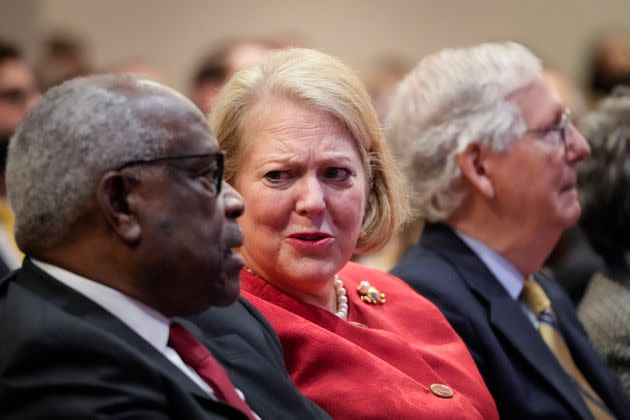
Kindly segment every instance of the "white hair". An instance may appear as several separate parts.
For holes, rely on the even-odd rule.
[[[101,176],[125,161],[154,156],[164,150],[169,134],[163,125],[147,123],[146,116],[139,112],[143,96],[148,92],[161,96],[172,90],[132,75],[100,75],[71,80],[49,90],[27,115],[10,142],[6,172],[7,193],[16,218],[15,229],[16,241],[22,250],[29,252],[59,243],[81,215],[84,207],[92,195]]]
[[[447,49],[424,58],[402,81],[395,96],[390,114],[386,123],[385,132],[399,163],[413,186],[412,206],[420,218],[432,221],[444,220],[461,204],[465,193],[460,184],[461,175],[456,156],[474,141],[500,151],[505,149],[527,129],[520,108],[506,99],[510,94],[534,82],[542,73],[541,63],[529,50],[517,43],[489,43],[462,49]]]

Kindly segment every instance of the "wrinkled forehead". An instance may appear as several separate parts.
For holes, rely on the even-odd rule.
[[[507,99],[519,107],[525,121],[529,127],[539,127],[547,125],[553,122],[564,109],[558,97],[554,92],[549,83],[545,78],[541,76],[522,88],[509,95]]]

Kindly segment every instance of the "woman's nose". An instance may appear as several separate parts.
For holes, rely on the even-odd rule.
[[[308,215],[312,215],[320,213],[326,208],[324,187],[318,178],[314,176],[308,176],[299,181],[296,204],[296,210],[299,214]]]

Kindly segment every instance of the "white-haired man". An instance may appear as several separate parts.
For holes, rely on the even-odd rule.
[[[392,272],[437,304],[467,344],[497,404],[502,419],[559,419],[626,418],[627,412],[620,390],[589,342],[569,300],[558,285],[537,273],[564,230],[576,223],[581,212],[576,189],[576,165],[590,154],[589,146],[571,122],[569,111],[563,108],[543,78],[540,61],[524,47],[513,43],[491,43],[465,49],[446,50],[424,58],[400,85],[388,123],[388,135],[414,187],[413,203],[426,224],[419,243],[411,246]]]
[[[203,115],[191,102],[178,93],[155,82],[133,76],[103,75],[69,81],[48,91],[27,116],[10,143],[7,167],[7,189],[16,217],[16,241],[27,257],[21,268],[0,282],[0,410],[2,418],[111,418],[182,419],[284,417],[329,418],[298,392],[284,369],[278,340],[260,314],[242,300],[222,313],[204,311],[210,306],[225,306],[237,300],[240,285],[238,274],[244,262],[231,249],[243,242],[236,220],[244,211],[240,195],[222,180],[223,157]],[[196,314],[208,325],[217,327],[205,335],[189,322],[175,317]]]

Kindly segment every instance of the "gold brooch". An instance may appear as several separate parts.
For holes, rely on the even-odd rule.
[[[367,303],[374,304],[378,303],[381,304],[386,303],[385,294],[380,292],[379,290],[372,286],[366,281],[361,281],[358,286],[357,289],[361,299],[362,300]]]

